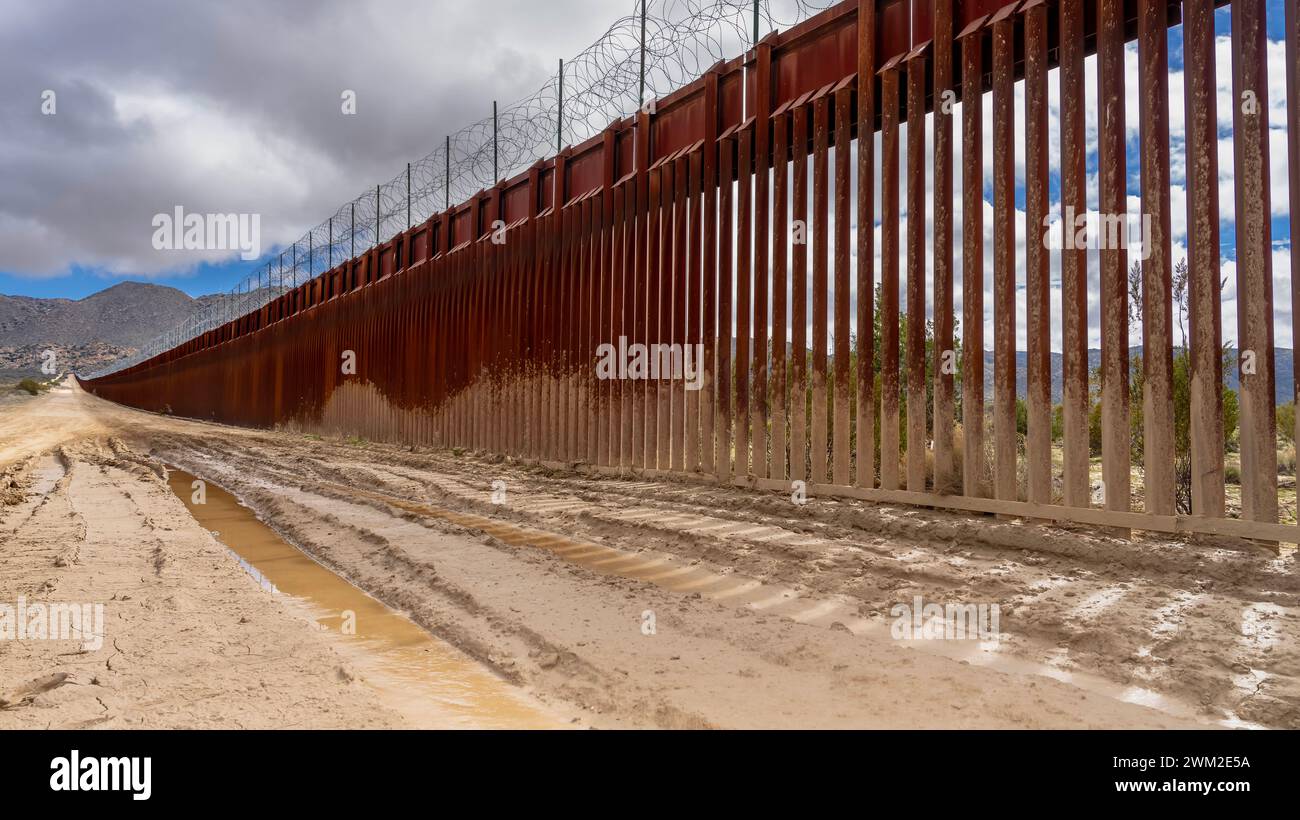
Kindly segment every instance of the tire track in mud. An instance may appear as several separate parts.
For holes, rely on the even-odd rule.
[[[810,561],[833,566],[843,552],[851,560],[859,560],[860,553],[873,553],[883,558],[893,558],[896,551],[868,544],[843,546],[829,539],[807,537],[807,524],[795,529],[781,528],[782,521],[771,517],[764,521],[719,515],[719,511],[677,503],[663,505],[642,499],[640,506],[620,506],[618,498],[608,500],[564,498],[534,491],[529,495],[540,500],[495,507],[473,503],[473,496],[483,494],[480,490],[446,475],[413,474],[385,463],[382,467],[361,466],[387,490],[412,501],[428,497],[431,486],[441,491],[434,498],[454,508],[489,512],[495,517],[516,518],[520,520],[545,521],[567,511],[581,513],[575,516],[565,516],[565,527],[599,519],[602,531],[585,535],[603,540],[633,541],[647,537],[675,536],[685,546],[695,543],[711,548],[721,541],[732,544],[743,543],[749,547],[747,570],[765,575],[792,566],[791,561]],[[944,587],[960,587],[964,581],[952,572],[951,563],[942,557],[934,562],[935,570],[928,569],[911,560],[897,566],[891,561],[868,563],[869,572],[896,578],[927,578]],[[338,466],[315,462],[306,466],[319,480],[357,487],[356,465]],[[546,515],[536,515],[539,505],[559,504]],[[298,477],[286,471],[279,471],[281,478],[292,480]],[[255,464],[245,460],[246,467],[266,464],[260,459]],[[673,531],[664,526],[672,521],[679,525]],[[663,515],[667,510],[677,514],[671,519]],[[834,594],[841,590],[822,590]]]
[[[86,539],[86,523],[73,507],[68,492],[72,479],[72,460],[62,447],[57,452],[28,459],[19,472],[27,494],[24,501],[12,507],[0,523],[8,532],[0,547],[0,584],[7,586],[30,572],[32,564],[47,568],[46,578],[19,583],[18,592],[36,598],[47,596],[58,589],[61,571],[80,561],[80,551]]]
[[[738,669],[742,677],[755,676],[760,682],[769,675],[782,674],[785,679],[782,687],[769,691],[761,685],[743,700],[751,709],[742,720],[753,721],[755,715],[769,715],[788,714],[789,701],[772,701],[772,698],[786,698],[795,691],[811,694],[815,688],[823,688],[827,681],[808,677],[832,674],[830,662],[823,667],[808,668],[809,662],[819,657],[802,648],[809,636],[791,641],[798,636],[786,635],[782,641],[782,630],[759,626],[738,632],[727,629],[725,637],[717,633],[716,616],[712,627],[696,625],[695,619],[700,613],[685,619],[674,619],[672,613],[676,607],[660,601],[655,608],[660,609],[664,625],[672,623],[674,632],[694,630],[698,640],[706,643],[721,640],[734,647],[745,646],[751,664],[758,658],[762,658],[762,667],[768,670],[766,674],[758,674],[747,668]],[[729,649],[728,654],[716,655],[709,651],[700,660],[704,663],[684,680],[678,674],[676,685],[654,686],[672,678],[660,679],[643,674],[633,676],[620,684],[617,676],[609,678],[613,683],[598,687],[584,686],[571,695],[572,685],[555,687],[565,698],[577,703],[594,704],[598,713],[612,708],[608,703],[611,699],[631,704],[613,710],[624,714],[653,715],[653,724],[661,726],[706,726],[711,724],[702,717],[682,708],[681,694],[706,684],[711,678],[725,677],[737,671],[726,672],[729,656],[734,663],[737,651]],[[522,559],[541,567],[544,574],[539,577],[535,573],[529,583],[534,586],[540,581],[555,575],[557,581],[566,576],[571,576],[581,582],[575,587],[569,582],[573,595],[566,599],[565,608],[572,610],[570,616],[580,620],[587,615],[588,623],[599,624],[606,630],[612,625],[617,630],[620,617],[609,618],[610,613],[602,613],[602,608],[608,609],[610,593],[621,588],[630,590],[635,588],[626,582],[612,585],[610,580],[618,576],[597,576],[580,566],[571,566],[566,562],[547,562],[541,557],[529,558],[536,554],[534,550],[498,549],[492,551],[513,556],[515,561]],[[306,499],[309,506],[316,506],[318,514],[307,522],[320,531],[324,517],[330,515],[339,520],[347,520],[338,511],[342,503],[356,509],[367,508],[372,509],[367,526],[372,532],[383,532],[388,535],[391,527],[411,527],[410,514],[399,509],[393,510],[388,503],[359,497],[358,493],[348,487],[336,488],[318,487],[309,493],[294,492],[294,502]],[[494,583],[492,576],[500,577],[500,565],[493,569],[491,558],[476,547],[477,540],[472,542],[462,536],[456,540],[471,552],[468,565],[462,560],[460,568],[462,572],[468,570],[477,590],[489,593]],[[234,472],[246,473],[226,462],[215,466],[213,482],[221,483],[224,476],[231,484],[241,481],[250,496],[259,491],[283,495],[286,488],[274,485],[269,490],[266,482],[257,477],[245,475],[241,479],[234,476]],[[992,720],[1007,725],[1018,725],[1027,720],[1036,721],[1043,720],[1042,716],[1028,717],[1020,707],[1004,703],[995,709],[973,711],[969,717],[982,721]],[[896,699],[868,699],[854,707],[860,712],[865,705],[868,711],[878,711],[889,704],[894,711],[893,720],[898,720],[898,708]],[[608,677],[611,671],[628,676],[627,672],[609,664],[611,647],[617,657],[619,649],[599,640],[597,645],[603,662],[603,670]],[[886,650],[886,655],[896,654],[911,655],[907,651],[896,647],[890,653],[888,643],[867,642],[860,644],[856,644],[854,651],[873,651]],[[570,664],[567,654],[559,658],[538,661],[545,669],[559,671]],[[901,656],[887,666],[895,671],[889,674],[896,679],[913,661]],[[1058,705],[1050,709],[1053,721],[1074,721],[1069,711],[1062,711]],[[982,690],[979,694],[967,693],[972,699],[990,698],[990,693],[1006,691],[1001,685]],[[717,693],[711,702],[714,707],[719,706],[718,696],[735,703],[734,688],[727,688],[724,693]],[[395,540],[403,541],[403,548],[420,539],[418,531],[413,534],[408,531]],[[583,641],[578,641],[576,645],[566,644],[579,661],[584,656]],[[791,689],[790,676],[807,679],[813,688],[801,685]],[[824,721],[837,715],[847,717],[844,711],[819,713],[818,720]],[[370,501],[374,504],[383,504],[389,508],[377,522],[375,516],[381,512],[373,508]],[[400,579],[387,578],[384,583],[405,583],[408,573],[399,573]],[[877,668],[873,665],[864,666],[835,665],[834,669]],[[853,689],[843,689],[837,697],[855,697]],[[330,527],[327,533],[331,541],[337,536],[346,540]],[[660,688],[669,694],[670,700],[666,701],[657,692]],[[647,600],[646,592],[637,592],[635,598]],[[738,641],[738,635],[749,634],[750,638]],[[648,650],[651,644],[645,644],[646,649],[638,650],[637,655]],[[707,670],[706,677],[698,677],[699,671]],[[1002,695],[992,695],[993,699],[1006,700]],[[763,619],[759,616],[754,623],[763,624]],[[1059,699],[1061,689],[1051,696]],[[644,668],[645,662],[643,658],[637,663]],[[449,522],[445,522],[450,529],[456,526]],[[870,643],[876,643],[876,650],[870,648]],[[805,719],[811,719],[813,715],[805,713]],[[636,681],[646,682],[650,685],[639,685]],[[674,661],[679,659],[675,656],[665,660]],[[1045,702],[1040,698],[1035,698],[1038,704]],[[622,695],[631,689],[632,695]],[[549,582],[543,581],[543,586],[550,586]],[[843,709],[848,703],[841,700]],[[692,646],[678,642],[678,646]],[[614,598],[624,597],[620,592]],[[890,720],[881,716],[878,720]],[[927,669],[934,664],[926,663]],[[771,701],[764,706],[763,700]],[[943,681],[951,679],[944,675]]]
[[[627,682],[583,661],[581,649],[553,643],[508,612],[484,606],[471,592],[442,578],[434,563],[413,556],[376,529],[353,525],[346,514],[346,507],[364,507],[393,520],[389,526],[418,527],[419,531],[467,536],[476,544],[489,542],[450,522],[439,522],[395,509],[380,497],[363,498],[346,485],[328,483],[319,478],[323,470],[311,469],[315,480],[301,483],[301,475],[273,467],[254,472],[255,463],[225,452],[219,461],[207,447],[181,448],[168,452],[167,461],[210,480],[237,495],[284,538],[344,578],[390,606],[404,612],[428,631],[457,647],[505,679],[517,684],[544,681],[547,688],[567,701],[599,714],[648,712],[656,716],[655,725],[665,728],[706,728],[709,722],[638,686],[630,696]],[[328,524],[334,533],[328,540],[311,536],[312,525]],[[347,538],[334,537],[336,528],[348,531],[366,550],[349,549]],[[491,644],[476,638],[475,624],[494,634]],[[268,480],[272,477],[299,481]]]
[[[1031,524],[1011,524],[992,519],[872,505],[839,499],[816,499],[799,508],[777,494],[672,481],[650,482],[611,478],[590,479],[540,468],[506,464],[500,460],[448,459],[438,454],[412,455],[401,449],[382,450],[375,445],[357,447],[316,442],[312,456],[341,458],[345,466],[330,465],[331,478],[348,481],[348,463],[369,456],[384,459],[383,469],[391,471],[400,464],[425,472],[424,478],[406,476],[425,486],[454,483],[467,494],[487,494],[487,477],[500,477],[540,493],[566,490],[591,505],[638,506],[690,515],[705,511],[712,517],[748,525],[769,525],[789,531],[815,534],[825,541],[852,540],[859,549],[902,542],[928,548],[959,545],[975,559],[995,563],[1010,555],[1038,557],[1021,563],[1031,567],[1052,559],[1062,568],[1094,567],[1111,577],[1138,575],[1178,584],[1177,574],[1188,575],[1191,568],[1204,577],[1229,582],[1256,595],[1279,593],[1290,595],[1292,606],[1300,597],[1300,576],[1281,570],[1280,561],[1268,562],[1233,549],[1215,550],[1172,540],[1120,541],[1093,534]],[[456,481],[454,476],[477,471],[482,477],[478,486]],[[271,449],[285,449],[285,443],[258,441]],[[898,551],[885,546],[881,552],[892,555]]]
[[[1189,652],[1161,654],[1170,644],[1155,639],[1156,630],[1203,633],[1208,623],[1223,631],[1227,597],[1206,593],[1217,581],[1243,575],[1248,583],[1231,590],[1236,596],[1265,598],[1286,636],[1295,637],[1295,584],[1260,567],[1261,560],[1225,549],[1206,556],[1204,548],[1160,542],[1147,549],[1118,541],[1079,560],[1079,546],[1059,543],[1063,539],[1106,545],[1106,540],[1032,527],[1044,549],[1033,551],[963,536],[970,523],[928,529],[943,537],[917,541],[870,529],[871,518],[840,502],[817,502],[833,508],[829,523],[808,520],[817,513],[790,505],[778,515],[773,497],[735,501],[742,491],[651,482],[549,475],[545,470],[494,462],[320,442],[299,449],[298,443],[261,435],[240,447],[207,445],[199,435],[157,439],[281,485],[374,497],[395,515],[434,513],[459,526],[550,550],[560,557],[644,581],[668,583],[738,605],[760,601],[787,603],[762,594],[779,576],[800,603],[791,613],[802,621],[866,632],[871,622],[846,622],[843,609],[864,616],[919,593],[928,600],[1007,601],[1006,651],[1065,670],[1099,672],[1120,683],[1148,686],[1215,708],[1225,716],[1276,725],[1295,725],[1296,669],[1294,654],[1274,654],[1246,645],[1224,647],[1223,635],[1192,648],[1196,663],[1170,669]],[[1199,572],[1168,570],[1167,555],[1181,546],[1193,551]],[[507,481],[510,503],[505,507],[490,504],[490,477]],[[668,546],[647,556],[634,545],[638,539]],[[539,528],[520,539],[502,520]],[[1262,699],[1254,683],[1262,674],[1270,690]],[[1148,588],[1129,602],[1126,584]],[[1191,604],[1168,608],[1178,596],[1192,596]],[[696,560],[704,569],[681,567],[673,561]],[[1143,578],[1142,570],[1155,565],[1162,569]],[[1278,587],[1270,592],[1253,589],[1266,583]],[[1137,554],[1117,556],[1120,547]],[[574,537],[551,535],[557,528]],[[891,527],[912,530],[912,522]]]
[[[472,513],[417,502],[406,498],[365,489],[354,485],[319,479],[297,489],[327,498],[351,502],[366,501],[379,510],[401,518],[416,516],[444,521],[461,531],[486,534],[511,547],[538,547],[590,568],[659,583],[675,590],[707,594],[711,585],[725,585],[735,595],[731,576],[688,565],[684,566],[674,556],[654,555],[650,558],[589,541],[579,541],[542,530],[526,529]],[[756,598],[759,610],[772,608],[782,598],[793,600],[799,597],[794,591],[763,586]],[[257,486],[249,469],[252,464],[240,464],[237,473],[224,472],[225,482],[242,480],[245,486]],[[281,484],[280,492],[290,486]]]
[[[466,535],[459,526],[446,526],[412,515],[403,516],[390,526],[396,531],[391,537],[353,523],[349,508],[363,507],[390,516],[393,509],[375,499],[355,498],[350,492],[300,491],[267,490],[249,483],[245,502],[267,513],[285,538],[358,587],[368,590],[386,604],[405,613],[428,631],[458,648],[515,685],[536,684],[541,677],[564,699],[600,713],[621,713],[631,709],[625,692],[627,685],[584,659],[581,649],[555,643],[512,614],[484,603],[466,588],[447,579],[434,562],[414,553],[409,547],[422,533]],[[348,531],[371,549],[364,555],[348,548],[346,539],[323,539],[311,536],[309,528],[285,520],[326,522]],[[670,703],[649,693],[638,692],[636,701],[651,703],[653,711],[673,712],[676,724],[708,726],[703,718],[674,711]],[[490,642],[477,637],[485,632],[494,636]],[[413,537],[409,528],[419,528]]]
[[[61,448],[56,452],[31,457],[7,470],[1,483],[7,485],[7,492],[0,508],[0,525],[13,536],[21,530],[52,500],[59,497],[59,490],[64,484],[68,470],[68,459]]]

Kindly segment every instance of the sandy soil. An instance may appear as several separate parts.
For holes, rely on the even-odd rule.
[[[0,725],[403,725],[366,680],[338,674],[341,654],[280,597],[264,593],[188,514],[157,476],[166,462],[229,489],[292,543],[554,710],[596,727],[1165,727],[1204,725],[1300,726],[1296,608],[1300,585],[1291,552],[1277,558],[1244,545],[1152,540],[1129,542],[1030,524],[818,499],[798,507],[786,496],[679,481],[613,480],[520,465],[493,458],[255,431],[143,414],[64,388],[39,398],[0,406],[0,485],[23,499],[0,509],[0,599],[101,600],[113,603],[107,630],[118,646],[78,655],[54,644],[0,642],[0,695],[20,705],[0,709]],[[890,608],[919,596],[926,601],[999,604],[1001,641],[895,641],[889,636]],[[27,696],[4,695],[65,672],[64,686]]]
[[[74,440],[60,445],[55,455],[32,459],[24,500],[0,510],[0,602],[103,604],[103,639],[71,640],[0,640],[0,727],[382,727],[403,725],[356,677],[307,619],[290,614],[287,601],[262,593],[212,535],[198,526],[154,472],[114,452],[115,441]],[[60,402],[57,397],[32,402],[27,409]],[[8,414],[0,424],[0,440],[10,427]]]

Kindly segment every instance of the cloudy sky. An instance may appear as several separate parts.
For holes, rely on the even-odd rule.
[[[124,278],[163,281],[195,294],[228,289],[246,268],[234,254],[155,251],[151,218],[181,205],[190,213],[259,213],[264,249],[295,240],[339,205],[432,151],[447,133],[491,113],[492,99],[513,100],[535,91],[555,71],[556,60],[581,51],[631,6],[630,0],[492,0],[488,3],[405,0],[266,2],[262,0],[124,0],[120,2],[0,0],[0,293],[79,298]],[[356,92],[356,116],[342,116],[341,92]],[[42,114],[43,93],[55,91],[55,115]]]
[[[211,2],[154,0],[107,3],[0,0],[0,263],[0,293],[79,298],[124,278],[148,278],[197,294],[227,289],[257,265],[233,253],[157,251],[151,246],[153,215],[172,211],[260,213],[263,250],[276,251],[334,212],[337,207],[436,148],[443,135],[490,113],[492,99],[514,100],[536,91],[553,74],[557,57],[575,55],[635,6],[634,0],[495,0],[479,3],[404,0],[288,2]],[[1278,345],[1292,345],[1282,0],[1266,0],[1268,14],[1274,283]],[[1223,252],[1225,339],[1236,337],[1230,10],[1217,11],[1220,138],[1219,158]],[[1186,256],[1181,27],[1170,29],[1173,259]],[[1141,213],[1136,43],[1127,53],[1129,212]],[[1049,77],[1051,208],[1059,211],[1059,79],[1054,70]],[[1086,63],[1090,207],[1096,208],[1096,67],[1093,57]],[[1020,347],[1024,349],[1024,183],[1017,190]],[[985,96],[985,227],[992,229],[991,96]],[[954,194],[958,315],[961,309],[961,164],[957,161]],[[1090,267],[1090,345],[1099,344],[1098,270],[1094,253]],[[1054,349],[1060,349],[1059,253],[1052,253]],[[992,233],[986,242],[986,338],[992,340]],[[1024,173],[1023,84],[1016,85],[1018,178]],[[357,116],[341,115],[340,92],[356,91]],[[41,112],[46,90],[57,94],[57,114]],[[789,20],[792,0],[780,0],[776,15]]]

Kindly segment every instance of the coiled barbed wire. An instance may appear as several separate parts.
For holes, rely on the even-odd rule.
[[[791,26],[836,4],[840,0],[775,0],[776,12],[770,0],[633,0],[632,12],[616,20],[599,39],[569,60],[534,93],[447,136],[431,153],[413,162],[393,178],[363,192],[295,242],[274,254],[224,295],[201,298],[186,319],[133,353],[88,376],[96,378],[125,369],[261,307],[294,287],[448,208],[558,152],[560,146],[580,143],[654,99],[660,98],[701,76],[709,67],[752,46],[756,37]]]

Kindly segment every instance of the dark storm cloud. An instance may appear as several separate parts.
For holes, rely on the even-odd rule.
[[[629,4],[594,0],[458,2],[163,2],[83,2],[0,0],[0,242],[0,271],[37,276],[55,275],[74,265],[127,273],[165,273],[200,261],[151,249],[151,217],[180,205],[190,212],[260,212],[264,246],[291,241],[347,200],[437,147],[443,135],[490,113],[493,97],[507,102],[535,90],[554,69],[556,58],[579,51]],[[345,88],[357,94],[357,117],[342,116],[339,96]],[[42,91],[57,93],[56,115],[41,115]]]

